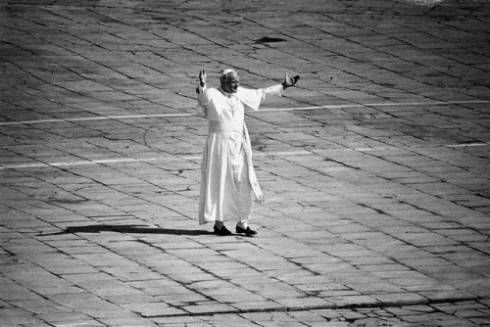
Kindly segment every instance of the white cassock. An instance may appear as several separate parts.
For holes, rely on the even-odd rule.
[[[249,219],[251,215],[252,194],[257,201],[263,201],[263,195],[255,173],[252,161],[252,151],[250,139],[244,119],[244,113],[245,107],[256,111],[267,95],[282,95],[283,86],[279,84],[263,89],[248,89],[239,87],[236,93],[230,94],[214,88],[198,88],[198,104],[200,115],[205,117],[209,122],[209,129],[207,141],[204,147],[201,169],[200,201],[199,206],[199,224],[215,221],[233,220],[238,221]]]

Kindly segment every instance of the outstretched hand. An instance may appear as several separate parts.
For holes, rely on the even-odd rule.
[[[285,89],[288,87],[290,87],[295,86],[295,85],[298,81],[300,78],[299,74],[291,77],[286,71],[284,80],[282,84],[284,89]]]
[[[204,87],[206,84],[207,77],[205,69],[203,68],[199,73],[199,82],[201,87]]]

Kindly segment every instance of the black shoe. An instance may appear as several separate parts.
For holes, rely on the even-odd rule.
[[[227,236],[232,235],[232,232],[228,230],[225,226],[223,226],[220,228],[219,228],[216,226],[214,226],[214,233],[219,235],[222,236]]]
[[[258,233],[254,230],[253,230],[249,227],[248,227],[245,229],[237,225],[236,228],[236,232],[238,233],[242,233],[247,235],[248,236],[255,235]]]

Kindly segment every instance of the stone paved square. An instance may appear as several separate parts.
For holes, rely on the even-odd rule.
[[[489,196],[490,4],[485,0],[264,1],[48,0],[12,0],[0,2],[0,326],[14,326],[146,326],[490,326]],[[205,66],[210,84],[217,87],[219,70],[230,66],[238,71],[244,87],[258,88],[281,82],[286,71],[302,76],[298,84],[280,97],[270,99],[256,112],[246,113],[257,174],[267,200],[254,206],[252,223],[259,233],[256,237],[216,237],[210,225],[197,225],[201,158],[208,122],[195,115],[197,74]]]

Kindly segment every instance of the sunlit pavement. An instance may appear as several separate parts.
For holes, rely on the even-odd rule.
[[[490,6],[487,1],[274,1],[107,1],[5,0],[0,3],[0,326],[370,326],[490,326],[489,196]],[[196,75],[205,66],[211,84],[216,85],[220,68],[235,67],[246,87],[261,87],[281,82],[285,71],[302,75],[298,87],[286,90],[284,97],[268,99],[260,111],[246,116],[254,149],[254,161],[267,201],[254,207],[253,225],[260,233],[255,237],[219,237],[211,233],[212,226],[197,224],[200,158],[207,130],[206,121],[194,115]]]

